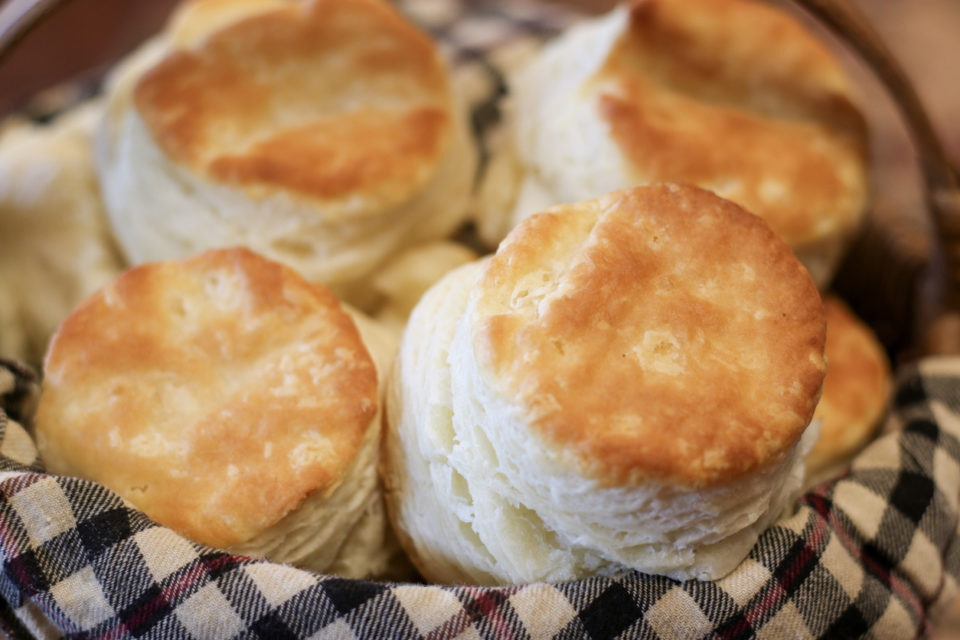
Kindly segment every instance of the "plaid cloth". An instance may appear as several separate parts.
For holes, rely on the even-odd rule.
[[[7,413],[0,413],[0,628],[13,638],[316,638],[373,639],[704,638],[910,638],[927,633],[930,613],[955,598],[960,574],[960,547],[956,539],[960,490],[960,359],[929,359],[901,374],[887,433],[856,458],[850,473],[803,496],[795,514],[765,531],[747,559],[731,574],[718,582],[677,581],[633,572],[560,584],[532,584],[502,588],[448,587],[358,581],[314,574],[286,566],[233,555],[192,543],[125,505],[120,497],[95,483],[42,473],[31,438],[11,414],[26,422],[37,383],[24,368],[0,361],[0,396]]]
[[[37,376],[18,364],[0,360],[0,631],[14,638],[416,638],[420,639],[657,638],[908,638],[926,634],[931,615],[958,595],[960,547],[956,544],[960,487],[960,359],[930,359],[902,372],[885,434],[860,455],[847,475],[802,497],[794,514],[765,531],[747,559],[730,575],[717,582],[678,581],[636,573],[557,584],[532,584],[500,588],[452,587],[367,582],[320,575],[199,546],[154,523],[110,491],[94,483],[44,473],[27,428],[37,396]],[[474,129],[480,138],[497,123],[505,83],[489,51],[551,34],[575,17],[568,11],[525,2],[402,0],[401,7],[435,34],[454,61],[460,90],[472,106]]]

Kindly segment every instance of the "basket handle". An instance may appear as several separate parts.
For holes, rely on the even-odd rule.
[[[0,60],[5,59],[9,52],[38,26],[55,10],[61,6],[68,4],[69,0],[7,0],[0,8]]]
[[[960,187],[957,170],[951,163],[926,110],[907,75],[871,24],[868,18],[847,0],[792,0],[800,7],[837,35],[871,68],[897,106],[917,150],[928,213],[932,219],[935,232],[935,254],[932,259],[930,276],[937,290],[929,299],[921,300],[922,346],[926,353],[960,354]],[[24,38],[54,11],[71,0],[8,0],[0,9],[0,62]]]

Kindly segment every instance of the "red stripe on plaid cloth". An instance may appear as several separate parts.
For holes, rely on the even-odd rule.
[[[491,624],[499,640],[513,640],[517,637],[511,627],[510,622],[503,615],[501,605],[522,587],[514,586],[502,590],[485,593],[481,588],[465,587],[460,591],[469,598],[462,606],[461,610],[446,622],[427,635],[425,640],[444,640],[456,637],[477,619],[485,619]]]
[[[789,559],[789,563],[778,579],[769,581],[761,598],[753,602],[745,612],[713,636],[719,640],[734,640],[738,638],[751,637],[756,624],[768,616],[770,612],[778,609],[784,605],[795,588],[801,584],[808,571],[820,561],[823,543],[828,538],[829,528],[825,519],[821,517],[815,517],[813,528],[809,536],[804,538],[804,545]]]
[[[8,526],[6,520],[0,518],[0,543],[3,549],[3,556],[7,559],[4,563],[5,572],[21,595],[26,598],[47,591],[36,589],[37,578],[46,582],[46,577],[41,575],[34,575],[22,560],[23,553],[30,550],[19,548],[14,535]],[[70,619],[64,616],[63,612],[46,598],[34,599],[36,606],[55,626],[64,631],[70,630],[79,631]],[[36,479],[25,483],[19,490],[36,482],[45,476],[40,475]],[[6,495],[13,495],[16,491],[10,494],[6,494],[6,485],[1,491]],[[15,483],[6,481],[0,484],[5,485]],[[34,477],[39,474],[26,474]]]
[[[32,544],[25,547],[19,544],[16,535],[6,519],[0,519],[0,547],[2,547],[6,574],[11,578],[19,592],[26,597],[30,597],[37,593],[46,590],[40,586],[47,584],[47,577],[42,574],[42,568],[38,565],[34,567],[27,566],[29,561],[24,559],[24,554],[32,551]],[[0,493],[5,499],[9,499],[29,487],[49,477],[43,474],[31,473],[23,473],[16,476],[0,482]],[[44,611],[46,615],[51,616],[55,619],[60,619],[57,612]],[[30,552],[33,562],[37,562],[36,557]]]
[[[0,482],[0,494],[7,498],[12,497],[21,491],[38,482],[51,477],[45,474],[24,472]]]
[[[845,549],[871,574],[875,576],[888,586],[906,602],[917,616],[920,622],[921,630],[929,629],[929,621],[922,603],[917,597],[910,586],[895,575],[886,567],[870,555],[864,553],[863,545],[857,543],[849,534],[845,526],[840,520],[832,502],[822,495],[815,493],[806,495],[805,500],[822,518],[828,519]]]
[[[169,606],[199,581],[213,572],[230,565],[239,565],[249,563],[251,559],[241,556],[223,554],[214,558],[202,559],[195,561],[186,573],[158,592],[156,596],[147,601],[124,619],[118,619],[115,626],[95,637],[94,640],[113,640],[135,632],[138,628],[149,622],[156,613]]]

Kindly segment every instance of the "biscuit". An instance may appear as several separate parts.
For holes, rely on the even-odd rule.
[[[458,268],[430,289],[413,311],[388,383],[384,472],[388,506],[405,549],[425,576],[434,581],[490,584],[569,579],[630,568],[677,578],[717,579],[740,563],[760,533],[787,509],[802,480],[803,459],[816,433],[808,428],[824,375],[824,314],[817,289],[788,246],[760,219],[702,189],[658,184],[616,192],[588,201],[560,206],[529,217],[511,232],[493,257]]]
[[[37,445],[49,472],[83,477],[107,486],[159,523],[206,545],[322,571],[338,566],[354,577],[374,575],[390,561],[382,499],[377,478],[380,414],[378,362],[350,316],[326,287],[308,283],[291,269],[243,249],[212,250],[185,261],[152,262],[131,269],[85,301],[61,325],[46,356],[44,382],[36,418]],[[365,549],[357,549],[350,539],[352,530],[367,528]]]
[[[7,298],[0,320],[4,336],[0,338],[0,355],[39,365],[50,337],[60,322],[78,302],[114,277],[122,267],[122,261],[111,237],[93,166],[91,137],[103,105],[95,101],[79,105],[47,124],[9,123],[0,136],[0,275]]]
[[[837,297],[829,295],[824,298],[827,326],[827,334],[825,350],[828,367],[821,398],[813,418],[820,421],[820,438],[807,458],[807,484],[813,484],[837,475],[846,467],[850,460],[873,436],[885,412],[892,386],[890,366],[885,350],[871,329],[866,325]]]
[[[509,84],[511,123],[480,190],[476,214],[488,242],[495,243],[523,217],[552,205],[586,199],[616,189],[665,181],[695,184],[737,203],[762,218],[791,245],[820,288],[828,284],[845,247],[862,220],[868,195],[866,131],[846,76],[830,51],[789,14],[760,2],[745,0],[635,0],[604,16],[578,24],[544,47],[537,57],[512,76]]]
[[[476,252],[464,245],[449,241],[440,241],[411,248],[392,258],[372,279],[371,290],[380,298],[374,318],[384,327],[391,329],[398,338],[402,333],[411,312],[422,296],[432,285],[448,272],[479,257]]]
[[[196,0],[183,4],[164,32],[117,68],[108,83],[108,111],[98,138],[98,168],[111,221],[126,256],[132,262],[185,258],[203,249],[243,245],[295,268],[311,281],[322,282],[347,299],[381,263],[405,246],[446,237],[463,222],[477,156],[461,108],[451,94],[447,67],[434,43],[382,0]]]

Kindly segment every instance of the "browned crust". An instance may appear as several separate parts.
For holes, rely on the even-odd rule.
[[[380,454],[378,472],[382,485],[385,509],[389,523],[399,545],[417,572],[423,576],[429,576],[431,565],[420,553],[414,540],[403,525],[401,517],[403,494],[410,475],[407,470],[406,457],[395,425],[391,425],[391,420],[396,419],[390,412],[395,410],[391,405],[390,393],[397,393],[395,386],[400,375],[401,367],[400,359],[396,358],[393,363],[393,368],[388,378],[384,412],[382,416],[383,437],[380,443]]]
[[[129,270],[103,290],[86,300],[65,320],[53,340],[46,358],[44,388],[37,416],[38,440],[50,470],[89,478],[109,486],[154,519],[200,542],[224,548],[246,540],[280,520],[312,492],[333,490],[356,453],[378,409],[377,371],[353,323],[328,289],[307,282],[290,269],[242,249],[214,250],[185,261],[146,264]]]
[[[221,156],[210,162],[209,171],[213,177],[230,184],[273,184],[291,190],[331,199],[353,191],[371,191],[388,182],[395,182],[398,188],[409,182],[416,182],[422,167],[435,157],[447,123],[447,114],[439,109],[425,107],[402,114],[373,109],[312,123],[301,128],[292,129],[251,147],[244,153]]]
[[[716,191],[765,219],[793,247],[813,242],[823,233],[823,221],[829,221],[832,229],[849,230],[861,216],[867,196],[865,121],[850,101],[842,71],[827,49],[788,14],[762,4],[740,0],[636,0],[629,8],[629,27],[613,48],[605,64],[593,81],[599,84],[598,108],[640,182],[670,181],[691,183]]]
[[[481,370],[500,393],[522,409],[532,428],[550,444],[574,455],[594,475],[612,484],[655,479],[695,487],[721,484],[782,459],[810,421],[823,378],[824,314],[817,289],[788,247],[758,218],[708,192],[691,187],[660,185],[631,189],[532,216],[513,231],[494,256],[478,284],[474,304],[474,344]],[[522,292],[541,283],[549,286],[546,296],[523,306]]]
[[[813,417],[821,420],[820,438],[807,460],[810,469],[817,469],[853,454],[871,438],[885,411],[892,384],[890,366],[885,351],[870,328],[860,321],[842,301],[832,295],[824,299],[827,321],[826,355],[828,364],[828,372],[824,381],[822,396]]]
[[[284,190],[314,199],[333,199],[361,193],[388,200],[402,200],[430,178],[446,147],[451,126],[446,71],[433,43],[385,3],[375,0],[312,0],[250,16],[214,33],[191,49],[175,51],[141,77],[135,88],[135,107],[157,144],[170,159],[216,181],[255,191]]]

